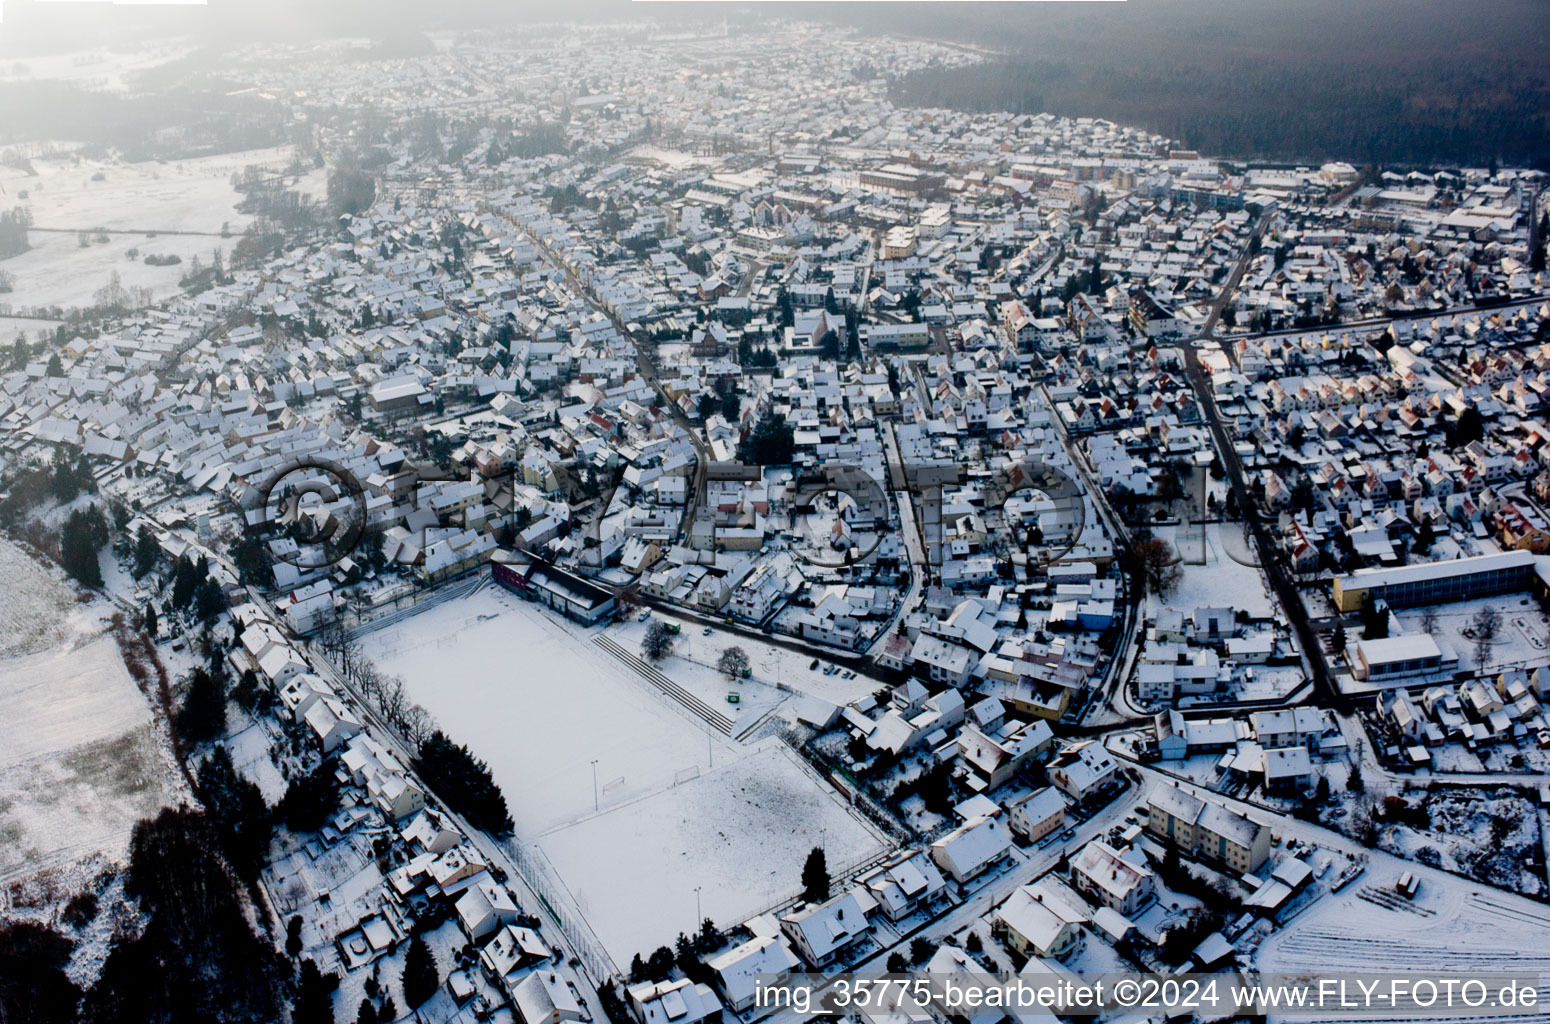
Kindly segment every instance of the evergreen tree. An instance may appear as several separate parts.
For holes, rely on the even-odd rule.
[[[159,553],[159,545],[154,535],[146,526],[142,525],[137,532],[134,555],[135,559],[131,574],[137,580],[146,575],[154,566]]]
[[[271,814],[257,785],[236,771],[226,746],[218,746],[201,766],[196,778],[196,788],[211,823],[215,827],[228,860],[243,880],[253,880],[267,859],[271,830]]]
[[[738,460],[745,464],[765,466],[791,464],[795,454],[794,431],[782,414],[772,413],[767,415],[758,422],[739,446],[737,452]]]
[[[803,899],[810,903],[819,903],[828,899],[830,894],[830,879],[827,867],[825,852],[821,846],[815,846],[809,853],[803,866],[801,878],[803,889]]]
[[[144,623],[145,632],[153,638],[157,636],[159,629],[158,614],[154,603],[148,603]]]
[[[299,955],[303,947],[301,932],[303,921],[300,915],[293,915],[287,923],[286,953],[293,959]]]
[[[226,610],[227,602],[223,591],[213,577],[208,576],[197,586],[195,601],[195,613],[201,621],[209,622]]]
[[[276,810],[288,829],[294,832],[314,832],[319,830],[338,806],[338,782],[335,763],[328,759],[308,774],[292,780]]]
[[[30,1024],[70,1024],[77,1019],[77,1006],[81,993],[66,973],[72,954],[72,941],[43,924],[31,921],[19,921],[0,927],[0,1020],[23,1022]]]
[[[440,983],[438,969],[433,955],[421,935],[414,935],[406,952],[402,978],[402,990],[409,1008],[417,1008],[434,995]]]
[[[376,1008],[373,1005],[369,999],[363,998],[361,1002],[356,1021],[356,1024],[379,1024]]]
[[[220,681],[201,668],[195,668],[175,721],[178,736],[186,743],[196,744],[215,739],[224,732],[226,723],[225,692]]]
[[[292,1024],[334,1024],[334,1015],[332,1001],[332,991],[337,985],[337,979],[330,975],[324,975],[312,959],[304,961],[299,972],[296,996],[292,1005]]]
[[[513,825],[504,796],[494,781],[487,764],[473,755],[466,746],[456,744],[440,730],[436,730],[421,743],[415,767],[427,784],[441,796],[453,810],[467,818],[474,826],[496,834],[509,833]]]
[[[171,598],[173,606],[180,609],[186,609],[194,598],[199,585],[205,574],[202,560],[197,563],[183,555],[178,560],[174,568],[172,597]]]
[[[120,1024],[124,1022],[212,1021],[227,1024],[269,1024],[283,1017],[276,995],[283,990],[284,961],[268,943],[257,936],[246,914],[240,883],[223,855],[221,838],[205,814],[187,809],[163,809],[156,818],[139,821],[132,832],[125,891],[138,902],[139,930],[115,942],[77,1018],[84,1024]]]
[[[76,580],[89,587],[101,587],[103,582],[98,559],[98,549],[106,539],[106,524],[100,511],[94,507],[88,510],[77,509],[71,512],[61,532],[60,558],[63,568]]]

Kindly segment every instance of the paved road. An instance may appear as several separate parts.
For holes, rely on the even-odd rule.
[[[689,499],[680,522],[679,537],[686,541],[692,536],[693,524],[699,508],[703,503],[708,476],[709,448],[698,428],[668,395],[660,382],[654,349],[649,339],[643,339],[609,308],[575,272],[569,263],[541,238],[523,226],[517,226],[539,249],[549,262],[563,273],[577,294],[586,296],[606,316],[621,335],[631,341],[635,348],[637,372],[656,392],[676,424],[686,433],[696,453],[696,466],[689,493]]]
[[[889,485],[896,498],[906,550],[911,564],[910,583],[901,601],[898,612],[886,628],[879,633],[879,638],[886,638],[913,609],[923,592],[930,570],[919,525],[916,521],[913,498],[907,487],[907,478],[894,430],[894,423],[890,422],[882,432],[888,461]]]
[[[1200,344],[1213,341],[1217,323],[1253,257],[1248,243],[1214,302],[1199,335],[1184,348],[1186,377],[1195,392],[1202,416],[1211,433],[1257,548],[1261,565],[1286,618],[1291,626],[1311,672],[1316,692],[1324,702],[1340,711],[1348,710],[1350,703],[1335,684],[1317,634],[1312,625],[1294,581],[1288,572],[1273,537],[1251,496],[1242,462],[1223,424],[1209,377],[1199,359]],[[1268,215],[1262,215],[1250,238],[1261,238],[1269,223]]]

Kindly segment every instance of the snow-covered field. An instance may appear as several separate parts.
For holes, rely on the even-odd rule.
[[[126,670],[114,639],[102,635],[76,648],[29,655],[0,662],[0,721],[6,724],[0,740],[0,878],[20,877],[38,869],[56,866],[100,852],[115,858],[123,853],[134,821],[154,813],[167,800],[149,706]]]
[[[47,651],[100,631],[102,625],[97,614],[101,609],[77,602],[74,589],[65,579],[62,572],[33,558],[26,550],[0,537],[0,577],[7,584],[0,588],[0,659]]]
[[[822,838],[834,869],[877,854],[886,845],[836,794],[777,740],[746,747],[706,727],[590,640],[599,631],[584,629],[492,586],[364,636],[364,651],[385,671],[403,676],[411,697],[426,707],[453,738],[487,760],[508,801],[520,841],[537,842],[617,963],[669,941],[694,923],[694,885],[701,885],[704,913],[726,926],[797,892],[802,858]],[[669,659],[661,670],[687,687],[731,688],[727,681],[705,682],[706,667]],[[627,650],[639,646],[632,634],[612,631]],[[707,639],[696,632],[682,643]]]
[[[157,67],[184,56],[193,51],[194,47],[190,41],[177,39],[137,40],[133,48],[120,53],[106,48],[17,59],[9,58],[0,64],[0,82],[43,80],[69,82],[85,88],[118,91],[126,89],[126,77]]]
[[[78,603],[75,590],[54,568],[42,564],[10,541],[0,540],[0,637],[0,863],[0,880],[13,879],[101,854],[115,859],[123,854],[133,822],[154,812],[167,801],[166,770],[152,723],[150,707],[126,670],[115,641],[104,633],[103,617],[112,610],[102,602]]]
[[[53,335],[56,329],[63,321],[30,318],[6,317],[0,319],[0,347],[8,349],[19,339],[29,342],[37,340],[40,334]],[[8,300],[8,295],[0,293],[0,304]]]
[[[291,162],[292,151],[285,147],[184,160],[134,163],[60,158],[34,160],[35,176],[9,172],[3,184],[5,205],[22,205],[31,212],[34,228],[28,233],[31,250],[0,262],[15,279],[14,290],[0,298],[16,309],[40,306],[87,306],[116,270],[124,288],[149,287],[157,299],[176,292],[195,255],[207,265],[216,247],[226,255],[250,219],[234,209],[241,197],[231,186],[231,175],[252,164],[280,168]],[[108,235],[108,241],[81,246],[76,231],[98,228],[143,233]],[[147,254],[180,256],[183,263],[159,267],[142,262]],[[193,235],[159,234],[149,237],[142,232],[198,231]],[[231,238],[218,237],[224,225],[231,231]],[[44,231],[39,228],[62,228],[66,231]],[[138,259],[127,255],[138,249]]]
[[[713,752],[718,760],[730,758],[738,747],[723,735],[709,734],[642,679],[589,640],[589,633],[493,585],[465,598],[453,600],[363,637],[364,650],[384,671],[403,676],[411,698],[425,707],[457,742],[466,744],[489,763],[506,796],[519,836],[530,837],[594,811],[593,759],[604,807],[671,785],[677,774],[709,768]]]
[[[671,942],[680,931],[694,932],[697,884],[703,913],[725,929],[799,893],[801,866],[810,849],[822,842],[832,874],[880,853],[886,843],[779,740],[768,739],[750,754],[684,783],[546,835],[538,844],[567,883],[575,900],[617,964]]]
[[[1421,869],[1422,887],[1415,901],[1392,910],[1362,897],[1391,889],[1404,865],[1376,856],[1366,872],[1339,893],[1325,896],[1287,927],[1271,936],[1258,951],[1256,966],[1263,972],[1329,972],[1333,967],[1352,972],[1514,972],[1539,973],[1550,971],[1550,908],[1518,897],[1481,888],[1469,882]]]

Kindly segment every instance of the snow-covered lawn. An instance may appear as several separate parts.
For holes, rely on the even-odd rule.
[[[800,893],[801,866],[809,850],[822,841],[832,875],[876,855],[887,844],[779,740],[767,739],[752,753],[692,780],[546,835],[538,844],[563,877],[577,903],[616,962],[624,966],[636,952],[645,954],[695,927],[697,885],[704,914],[725,929]]]
[[[115,859],[123,854],[134,821],[152,814],[168,800],[148,703],[132,681],[112,637],[101,636],[73,649],[54,650],[0,661],[0,722],[5,723],[0,745],[0,879],[20,877],[102,852]]]
[[[287,789],[287,782],[271,756],[272,735],[266,723],[253,720],[234,705],[228,705],[228,723],[235,726],[222,741],[227,748],[238,771],[259,787],[267,803],[275,806],[284,796]]]
[[[1436,617],[1435,639],[1451,647],[1459,655],[1459,670],[1464,671],[1479,671],[1476,643],[1465,631],[1472,631],[1473,620],[1487,605],[1497,610],[1500,620],[1496,635],[1489,647],[1487,671],[1494,673],[1511,668],[1530,668],[1550,663],[1550,618],[1525,594],[1507,594],[1438,606],[1430,610]],[[1427,609],[1413,608],[1401,611],[1398,616],[1406,632],[1422,633]]]
[[[825,675],[822,668],[830,662],[822,656],[786,649],[713,626],[708,636],[697,620],[681,619],[682,631],[674,647],[673,657],[660,666],[665,673],[688,688],[695,689],[680,673],[692,674],[695,668],[715,669],[722,652],[729,647],[741,647],[748,657],[752,676],[751,683],[786,688],[842,705],[875,692],[884,684],[863,676],[848,680],[841,674]],[[631,651],[638,650],[647,624],[632,620],[612,628],[609,633]],[[653,615],[670,622],[679,621],[674,616],[653,611]],[[719,691],[735,688],[718,684],[715,688],[717,700],[721,699]],[[820,663],[818,670],[808,668],[816,657]],[[726,679],[715,671],[715,678],[723,685]]]
[[[1197,607],[1231,607],[1247,611],[1254,618],[1268,618],[1275,615],[1275,607],[1267,591],[1261,570],[1246,562],[1252,549],[1241,536],[1242,526],[1235,523],[1212,523],[1188,528],[1162,526],[1153,533],[1171,543],[1182,560],[1182,577],[1176,590],[1164,600],[1148,593],[1146,614],[1153,616],[1160,607],[1172,607],[1188,613]],[[1235,536],[1227,536],[1223,531],[1231,531]],[[1202,551],[1202,529],[1204,533],[1204,547]]]

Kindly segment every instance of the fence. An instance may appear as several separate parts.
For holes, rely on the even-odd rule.
[[[501,840],[502,847],[519,869],[528,885],[543,902],[546,910],[559,925],[596,985],[612,977],[622,977],[622,973],[594,933],[565,885],[541,849],[524,846],[513,839]]]
[[[466,575],[436,586],[407,588],[390,600],[359,612],[346,612],[340,616],[340,623],[352,640],[379,628],[398,622],[442,601],[469,595],[487,578],[481,569],[475,569]]]
[[[839,775],[832,766],[812,754],[800,732],[788,723],[781,720],[773,731],[796,755],[799,764],[846,797],[852,808],[860,812],[892,842],[900,844],[910,842],[914,834],[896,818],[889,809],[870,794],[859,780],[849,780]]]

